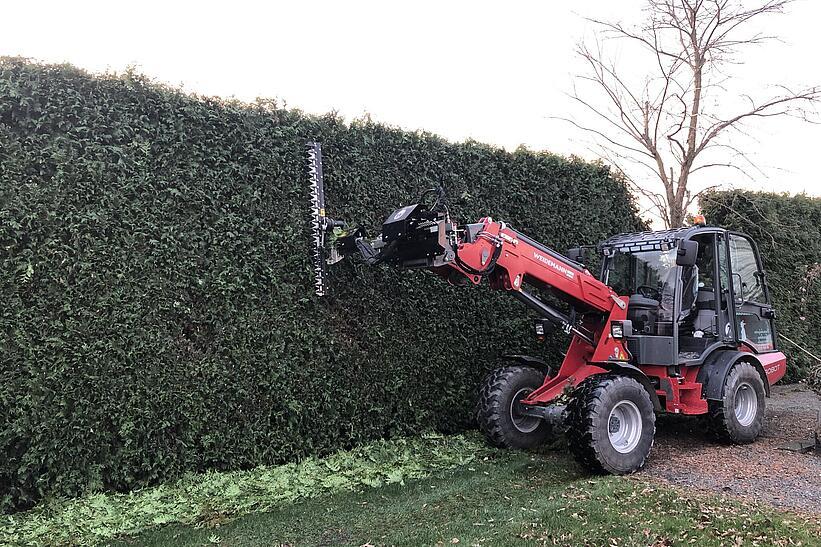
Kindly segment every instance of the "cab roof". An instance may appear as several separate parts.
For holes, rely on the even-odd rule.
[[[655,250],[666,250],[678,246],[678,240],[688,240],[699,234],[706,233],[724,232],[724,229],[713,226],[692,226],[666,230],[624,233],[613,236],[600,243],[600,249],[616,249],[623,252],[635,252]]]

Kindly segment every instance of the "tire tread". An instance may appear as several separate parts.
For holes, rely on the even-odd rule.
[[[594,418],[601,405],[605,392],[615,388],[620,383],[630,383],[643,390],[645,389],[635,380],[625,376],[614,374],[603,374],[589,377],[578,385],[573,399],[568,406],[568,423],[569,427],[567,435],[569,448],[577,461],[586,469],[595,473],[622,473],[608,464],[601,451],[600,442],[596,440]],[[655,416],[653,413],[651,421],[653,438],[655,434]],[[636,469],[639,469],[645,465],[649,450],[640,463]]]
[[[745,361],[740,361],[731,368],[725,379],[722,401],[708,401],[708,432],[715,438],[723,443],[746,444],[753,442],[763,427],[764,412],[760,412],[757,416],[752,427],[759,431],[751,438],[738,428],[742,427],[736,424],[733,408],[727,406],[728,401],[726,386],[733,386],[743,374],[747,374],[760,381],[760,377],[754,366]],[[764,392],[763,380],[759,388]]]
[[[507,433],[503,419],[504,414],[510,411],[501,403],[506,391],[516,378],[526,374],[534,373],[541,375],[539,371],[530,367],[512,365],[496,369],[488,374],[480,387],[476,413],[477,423],[491,445],[500,448],[509,448],[514,447]],[[546,424],[533,433],[534,445],[540,443],[547,435]]]

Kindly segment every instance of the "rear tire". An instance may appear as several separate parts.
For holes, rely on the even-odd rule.
[[[613,375],[595,375],[584,380],[578,387],[568,407],[568,418],[569,422],[568,441],[570,449],[577,461],[588,470],[598,473],[625,474],[635,472],[643,467],[653,445],[655,430],[655,415],[652,401],[644,387],[636,380],[625,376]]]
[[[480,390],[477,408],[477,423],[491,445],[502,448],[531,448],[541,445],[550,434],[551,428],[543,419],[520,415],[516,409],[516,403],[543,385],[545,377],[543,373],[530,367],[522,366],[508,366],[494,370],[487,376]]]
[[[747,362],[742,361],[734,365],[725,379],[723,393],[721,401],[709,401],[709,428],[713,436],[722,441],[740,444],[747,444],[753,442],[760,434],[762,430],[766,406],[765,399],[765,387],[762,378],[754,366]]]

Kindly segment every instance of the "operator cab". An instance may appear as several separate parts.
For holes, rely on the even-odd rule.
[[[631,324],[625,333],[628,348],[637,365],[699,365],[713,351],[721,348],[746,346],[748,350],[757,353],[775,351],[774,316],[757,247],[748,236],[715,227],[694,226],[672,230],[624,234],[612,237],[600,245],[603,256],[601,279],[620,295],[629,297],[628,318]]]

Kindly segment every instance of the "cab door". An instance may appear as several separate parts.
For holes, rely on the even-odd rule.
[[[730,280],[735,318],[735,333],[739,342],[747,343],[755,352],[775,351],[775,337],[773,321],[774,314],[770,301],[760,257],[755,244],[748,236],[732,232],[728,234],[730,266]]]

